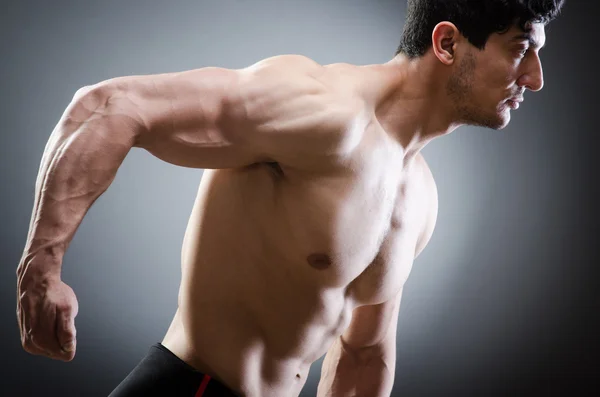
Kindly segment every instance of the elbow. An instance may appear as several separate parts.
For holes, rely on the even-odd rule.
[[[93,100],[95,104],[101,101],[106,101],[113,96],[116,88],[116,85],[110,80],[106,80],[95,84],[83,86],[76,91],[72,99],[72,103],[76,103],[84,101],[89,103]]]
[[[97,112],[104,110],[111,101],[111,99],[114,95],[114,88],[106,82],[100,82],[102,83],[80,87],[75,93],[67,110],[69,116],[76,114],[87,117]]]
[[[111,79],[92,85],[82,87],[76,91],[63,120],[65,124],[71,124],[71,127],[77,127],[92,122],[98,126],[98,130],[128,136],[132,139],[133,146],[137,142],[144,128],[143,122],[136,111],[136,107],[126,96],[118,92],[124,88],[116,83],[116,79]]]
[[[93,88],[94,86],[89,85],[80,88],[76,91],[72,99],[72,102],[76,102],[78,101],[88,93],[93,90]]]

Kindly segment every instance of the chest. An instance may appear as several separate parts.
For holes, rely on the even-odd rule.
[[[376,304],[392,298],[408,278],[414,257],[416,244],[423,229],[427,199],[419,173],[414,167],[404,169],[401,153],[377,148],[360,157],[351,173],[327,177],[314,178],[297,189],[291,188],[285,198],[282,219],[286,220],[292,243],[288,252],[294,252],[298,261],[292,261],[298,264],[307,278],[316,285],[345,289],[360,304]]]
[[[364,239],[367,244],[361,245],[365,255],[370,254],[361,261],[354,262],[348,257],[348,276],[352,277],[347,289],[348,294],[359,304],[377,304],[393,298],[402,287],[408,278],[413,264],[417,242],[423,229],[425,215],[424,200],[418,188],[407,183],[401,183],[390,209],[382,215],[377,228],[372,233],[381,237],[372,240]]]

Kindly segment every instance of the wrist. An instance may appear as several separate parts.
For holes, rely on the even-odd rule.
[[[54,250],[43,249],[37,252],[29,254],[25,254],[17,267],[17,275],[20,284],[32,282],[37,283],[42,282],[45,280],[60,278],[62,259],[62,255],[59,256]]]

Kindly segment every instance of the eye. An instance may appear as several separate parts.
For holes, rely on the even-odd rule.
[[[529,49],[530,48],[525,47],[523,48],[519,48],[517,51],[517,53],[521,58],[525,56],[527,53]]]

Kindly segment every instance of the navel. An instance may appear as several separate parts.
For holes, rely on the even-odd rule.
[[[325,270],[329,268],[331,266],[332,262],[329,256],[325,254],[319,253],[314,253],[316,254],[312,254],[307,257],[307,261],[311,267],[312,267],[318,270]]]

